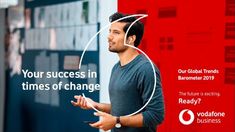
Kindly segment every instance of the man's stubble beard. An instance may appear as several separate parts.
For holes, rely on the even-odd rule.
[[[120,53],[124,52],[129,48],[126,47],[124,47],[120,49],[110,49],[109,47],[109,51],[115,53]]]

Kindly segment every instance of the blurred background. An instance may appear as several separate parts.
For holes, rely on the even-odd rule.
[[[1,66],[0,111],[0,132],[51,132],[55,131],[60,132],[85,132],[83,131],[95,132],[99,131],[82,122],[88,120],[99,120],[93,114],[93,110],[87,111],[72,106],[70,102],[74,95],[81,95],[82,93],[96,101],[101,102],[109,102],[108,87],[110,72],[113,65],[117,61],[117,57],[109,53],[107,49],[107,39],[108,29],[97,36],[88,47],[85,53],[80,71],[78,65],[83,51],[89,40],[103,27],[109,24],[109,16],[117,11],[117,1],[93,0],[0,0],[0,20]],[[74,79],[56,78],[50,79],[24,78],[21,69],[27,69],[30,71],[67,71],[71,72],[92,70],[98,74],[97,78]],[[85,90],[59,90],[33,90],[23,91],[21,86],[22,82],[41,84],[54,84],[60,82],[66,83],[72,82],[76,84],[101,84],[101,90],[92,92],[92,93]]]

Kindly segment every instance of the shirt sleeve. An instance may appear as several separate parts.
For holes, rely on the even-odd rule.
[[[160,74],[159,70],[155,67],[156,83],[155,87],[155,91],[153,93],[154,87],[154,73],[152,67],[149,62],[148,63],[141,66],[139,73],[140,73],[138,79],[138,86],[143,102],[144,106],[147,103],[152,94],[153,94],[152,98],[142,112],[143,118],[143,127],[154,128],[163,121],[164,117],[164,104],[162,91],[162,87],[161,83]]]

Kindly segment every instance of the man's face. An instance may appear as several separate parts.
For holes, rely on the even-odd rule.
[[[123,27],[127,24],[123,22],[116,22],[112,24],[111,25],[111,26],[109,30],[108,40],[109,46],[109,51],[118,53],[123,52],[129,47],[125,46],[124,47],[124,42],[125,32],[123,31]]]

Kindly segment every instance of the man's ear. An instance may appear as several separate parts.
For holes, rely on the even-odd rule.
[[[129,36],[127,40],[127,44],[135,45],[134,44],[134,43],[136,39],[136,35],[131,35],[133,36]]]

